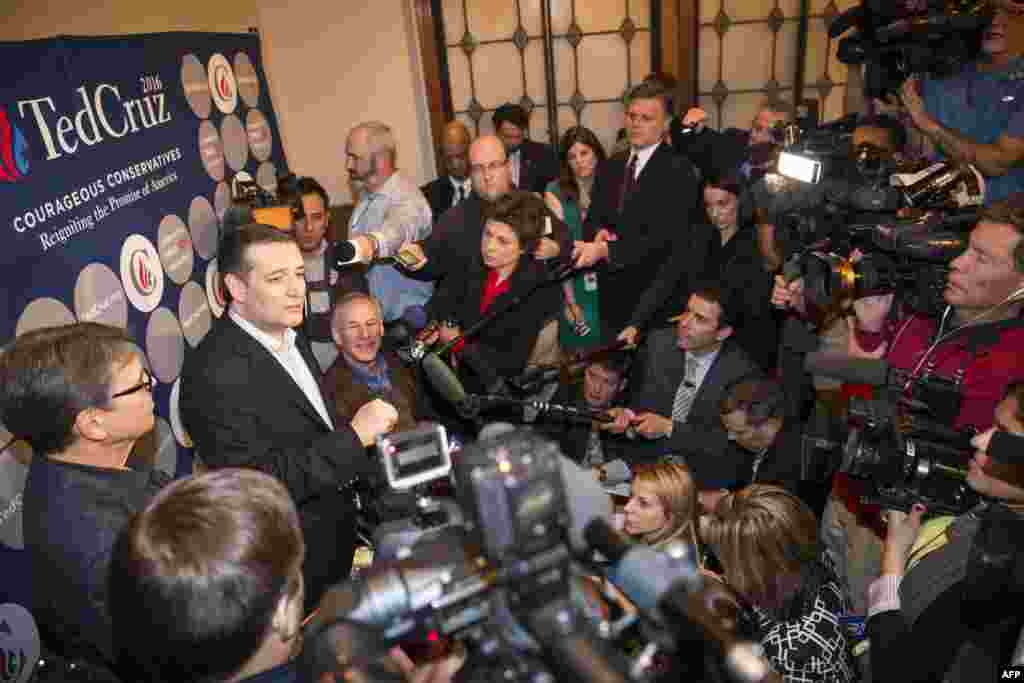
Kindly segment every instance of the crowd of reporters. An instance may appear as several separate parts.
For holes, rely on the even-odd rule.
[[[823,318],[808,302],[805,279],[780,269],[808,246],[779,229],[789,214],[819,210],[837,188],[872,185],[856,153],[906,155],[906,130],[891,116],[865,117],[852,127],[848,154],[831,181],[796,199],[771,200],[778,125],[793,118],[780,103],[765,104],[748,132],[712,130],[699,108],[675,118],[671,83],[655,75],[631,90],[626,107],[626,151],[608,157],[594,133],[578,125],[565,133],[557,152],[525,138],[529,118],[514,104],[495,112],[495,136],[474,137],[458,122],[448,126],[441,151],[447,173],[420,190],[400,173],[391,129],[379,121],[356,125],[346,139],[347,168],[356,200],[341,248],[328,238],[329,197],[313,178],[285,178],[277,199],[295,218],[284,230],[256,223],[224,228],[218,257],[229,309],[184,363],[180,410],[206,472],[173,482],[133,458],[134,444],[154,427],[153,378],[126,332],[87,322],[24,333],[0,357],[0,416],[9,432],[31,444],[34,456],[24,496],[25,542],[33,568],[33,611],[48,647],[102,675],[135,681],[446,680],[459,677],[465,651],[414,665],[400,648],[383,648],[354,625],[331,631],[334,661],[296,664],[305,619],[334,585],[346,581],[381,491],[377,437],[436,421],[468,444],[490,416],[530,423],[617,500],[624,534],[659,551],[682,543],[707,581],[718,626],[755,641],[774,675],[789,681],[988,680],[1009,664],[1021,630],[1023,462],[1024,410],[1024,199],[998,180],[948,270],[939,311],[914,311],[897,291],[848,300]],[[907,390],[937,378],[954,387],[955,401],[924,405],[938,421],[974,437],[960,464],[965,485],[979,495],[977,505],[957,515],[932,515],[921,503],[889,511],[860,504],[867,484],[840,471],[832,431],[857,387],[816,391],[802,359],[820,348],[840,349],[849,360],[877,359],[902,377]],[[959,162],[974,162],[983,176],[1015,176],[1024,160],[1023,113],[979,125],[999,138],[971,140],[971,125],[950,133],[949,113],[927,111],[943,82],[928,82],[922,103],[912,80],[901,93],[913,124]],[[998,12],[974,75],[1011,68],[1018,62],[1005,45],[1005,13]],[[417,365],[415,346],[444,359],[459,394]],[[539,397],[547,414],[524,415]]]

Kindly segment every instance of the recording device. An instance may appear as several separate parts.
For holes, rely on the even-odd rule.
[[[448,475],[452,468],[451,452],[445,428],[437,423],[415,429],[377,437],[375,446],[382,459],[388,484],[392,489],[399,490],[406,489]]]
[[[853,66],[865,65],[865,96],[869,98],[886,98],[897,93],[903,82],[913,74],[929,74],[939,77],[951,76],[965,63],[976,59],[980,51],[984,33],[992,21],[994,10],[990,3],[980,0],[863,0],[860,4],[838,15],[829,26],[829,38],[837,38],[853,30],[839,40],[837,56],[842,63]]]
[[[259,223],[272,226],[282,230],[289,231],[295,221],[303,219],[305,215],[301,200],[290,203],[281,203],[274,194],[261,186],[246,171],[239,171],[231,181],[231,205],[225,212],[222,222],[225,230],[236,228],[249,223]]]
[[[962,399],[960,381],[928,373],[916,375],[891,367],[885,360],[855,359],[842,354],[819,352],[807,355],[804,367],[808,372],[879,387],[879,399],[852,398],[846,428],[840,470],[870,483],[864,502],[907,511],[916,502],[924,503],[930,514],[959,514],[973,507],[981,498],[965,484],[967,468],[973,449],[969,443],[974,433],[950,428],[959,412]]]

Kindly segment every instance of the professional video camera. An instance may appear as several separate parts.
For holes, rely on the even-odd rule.
[[[865,64],[865,95],[870,98],[884,98],[897,92],[905,80],[914,73],[930,74],[940,77],[955,73],[967,62],[974,60],[980,51],[984,31],[990,25],[994,12],[990,3],[980,0],[863,0],[860,4],[838,15],[829,26],[829,37],[835,39],[854,28],[853,33],[839,40],[837,56],[841,62],[854,66]]]
[[[923,503],[931,514],[961,514],[977,504],[981,497],[966,485],[967,466],[971,457],[973,432],[955,430],[950,427],[959,412],[962,399],[960,381],[926,372],[916,374],[895,370],[883,360],[855,359],[832,351],[808,354],[804,367],[809,372],[878,387],[878,399],[851,398],[847,423],[843,430],[841,471],[868,482],[870,489],[863,502],[908,511],[914,503]]]
[[[253,222],[269,225],[284,230],[291,230],[293,223],[305,217],[303,206],[300,200],[286,203],[278,200],[274,193],[263,187],[245,171],[239,171],[231,181],[231,205],[225,212],[222,222],[225,231]]]
[[[627,543],[610,527],[611,501],[594,476],[563,457],[554,444],[525,429],[485,439],[462,450],[453,470],[457,502],[448,516],[404,539],[401,546],[388,553],[396,560],[375,565],[357,581],[331,588],[305,633],[304,665],[319,673],[339,663],[339,628],[371,633],[381,652],[395,644],[457,640],[466,646],[473,671],[467,680],[620,682],[647,679],[641,671],[658,648],[674,649],[683,632],[692,640],[699,633],[723,655],[725,668],[745,681],[762,680],[769,670],[752,646],[723,631],[698,598],[704,586],[693,552],[682,545],[667,554]],[[612,562],[607,572],[651,624],[652,642],[632,662],[611,642],[636,615],[631,614],[612,623],[588,610],[577,581],[581,561],[595,574],[594,549]],[[433,441],[399,435],[383,445],[382,457],[400,459],[396,471],[427,473],[445,459],[430,453]],[[687,643],[679,648],[704,647],[700,643]]]

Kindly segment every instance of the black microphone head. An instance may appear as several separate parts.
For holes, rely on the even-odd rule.
[[[605,519],[595,518],[590,521],[584,529],[584,537],[588,546],[596,550],[613,563],[619,562],[626,553],[635,545],[612,527]]]
[[[435,353],[427,353],[422,360],[422,366],[427,379],[437,392],[447,401],[456,406],[466,401],[467,397],[466,391],[461,382],[452,369]]]
[[[853,383],[866,384],[874,386],[887,386],[890,366],[887,361],[880,359],[871,359],[857,358],[844,353],[830,352],[814,352],[807,354],[804,365],[805,371],[814,375],[821,375]]]
[[[341,241],[332,245],[329,257],[329,261],[334,267],[338,268],[346,266],[352,263],[356,260],[356,249],[354,243],[350,241]]]

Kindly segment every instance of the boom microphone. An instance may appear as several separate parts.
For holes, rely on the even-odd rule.
[[[435,353],[427,353],[422,360],[422,366],[427,379],[437,392],[447,401],[456,406],[464,404],[468,397],[464,387],[452,369]]]

